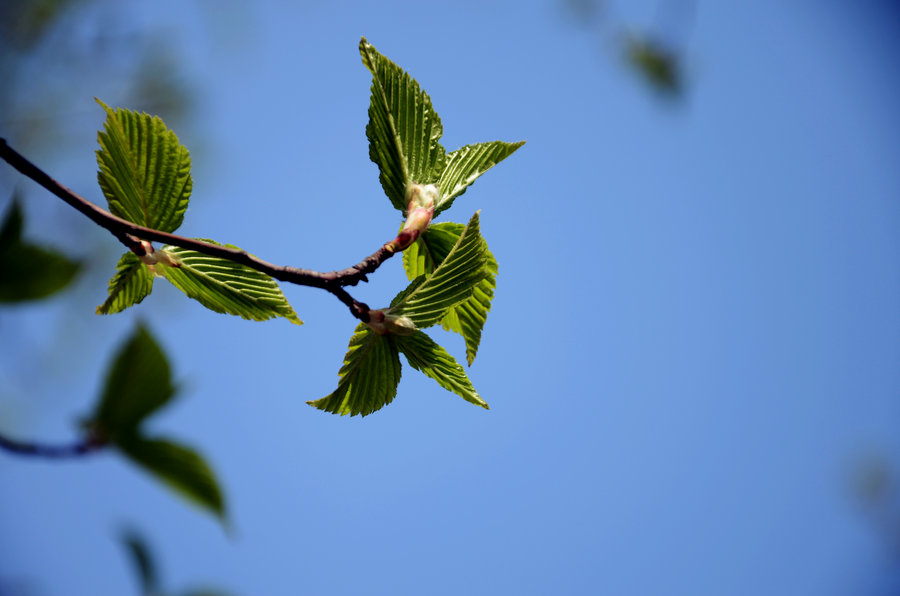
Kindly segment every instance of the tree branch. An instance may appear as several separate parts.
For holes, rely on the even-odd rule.
[[[89,438],[80,442],[68,445],[48,445],[20,442],[16,441],[0,436],[0,449],[22,455],[29,455],[50,458],[65,458],[81,456],[97,451],[105,447],[105,443],[94,439]]]
[[[85,199],[61,184],[9,146],[5,139],[0,138],[0,157],[21,173],[34,181],[100,226],[108,231],[130,250],[141,257],[147,253],[140,240],[162,242],[240,264],[268,275],[278,280],[299,285],[323,289],[333,294],[347,306],[355,318],[367,322],[369,307],[351,297],[344,287],[357,285],[360,281],[367,281],[367,274],[374,272],[382,263],[394,255],[397,243],[392,240],[358,263],[345,269],[328,272],[276,265],[258,258],[242,250],[217,245],[145,227],[116,216]]]

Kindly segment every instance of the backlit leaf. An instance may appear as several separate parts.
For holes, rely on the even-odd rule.
[[[411,366],[431,378],[436,380],[440,386],[459,395],[471,403],[489,409],[488,404],[478,395],[466,374],[462,366],[439,345],[432,340],[428,335],[420,331],[416,331],[412,336],[395,336],[395,341],[398,348],[404,355]]]
[[[499,141],[487,142],[467,145],[448,154],[447,166],[443,171],[437,184],[441,192],[442,197],[435,209],[435,217],[441,212],[449,208],[457,197],[464,193],[468,187],[480,176],[492,167],[509,156],[525,143],[525,141],[510,143]]]
[[[96,309],[96,314],[111,314],[120,312],[133,305],[141,302],[152,290],[154,275],[147,266],[143,264],[133,252],[127,252],[120,258],[115,275],[110,280],[108,286],[109,297]]]

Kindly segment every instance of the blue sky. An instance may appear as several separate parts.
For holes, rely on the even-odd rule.
[[[273,262],[327,270],[351,265],[392,237],[400,220],[381,190],[364,134],[370,80],[356,49],[361,34],[419,80],[442,117],[447,148],[484,140],[528,140],[520,151],[479,180],[445,215],[460,222],[481,208],[483,232],[500,265],[497,295],[470,378],[493,410],[477,409],[406,367],[395,403],[365,419],[333,417],[304,404],[331,391],[355,321],[333,297],[307,288],[284,288],[305,326],[278,321],[259,324],[212,314],[161,284],[134,312],[101,319],[92,314],[122,249],[85,225],[99,278],[75,287],[79,310],[65,300],[0,312],[0,326],[25,345],[2,347],[3,430],[21,437],[61,443],[73,437],[72,421],[89,410],[109,354],[139,319],[150,325],[168,351],[184,390],[181,401],[153,422],[154,431],[186,440],[203,452],[220,475],[234,523],[230,534],[109,453],[74,462],[39,462],[0,453],[0,581],[27,581],[37,594],[136,594],[134,579],[115,534],[123,524],[137,528],[155,548],[166,585],[177,590],[200,582],[243,594],[883,594],[898,588],[898,563],[855,493],[853,477],[861,462],[876,456],[898,474],[900,399],[900,219],[898,14],[886,4],[698,2],[694,18],[673,33],[686,48],[687,94],[678,102],[654,96],[613,53],[620,25],[652,28],[659,2],[614,3],[606,23],[579,23],[559,2],[465,2],[451,3],[230,3],[226,11],[164,2],[134,10],[133,27],[162,26],[181,53],[199,98],[194,120],[178,133],[194,158],[194,194],[181,233],[237,244]],[[65,108],[86,113],[85,135],[52,173],[95,202],[96,89],[76,89]],[[405,282],[397,258],[352,293],[373,306],[385,305]],[[64,212],[51,196],[31,192],[28,213]],[[465,350],[458,337],[434,333],[461,360]],[[33,220],[35,237],[57,238]]]

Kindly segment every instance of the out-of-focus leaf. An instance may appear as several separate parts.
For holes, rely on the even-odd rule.
[[[182,223],[192,189],[191,163],[188,151],[159,118],[119,108],[114,110],[98,100],[107,113],[104,130],[97,134],[101,149],[97,151],[98,181],[113,214],[140,225],[168,232],[176,230]]]
[[[470,366],[476,357],[483,330],[494,294],[498,264],[492,253],[488,249],[486,266],[488,274],[475,287],[471,296],[455,306],[451,307],[441,321],[443,329],[461,334],[466,342],[467,361]],[[464,229],[462,224],[444,222],[431,225],[403,254],[404,267],[409,278],[428,275],[444,260],[461,235]]]
[[[360,40],[360,53],[364,64],[373,76],[369,112],[369,122],[365,130],[370,143],[370,159],[379,166],[381,184],[395,208],[406,214],[406,188],[409,183],[430,184],[437,180],[446,163],[446,152],[439,141],[442,135],[442,125],[429,97],[420,87],[417,81],[396,64],[379,53],[366,39]]]
[[[435,209],[434,216],[449,208],[457,197],[463,194],[474,181],[488,170],[509,156],[525,143],[525,141],[510,143],[499,141],[493,141],[468,145],[449,153],[446,167],[441,174],[437,184],[441,192],[441,198]]]
[[[191,449],[164,439],[148,439],[136,434],[117,436],[115,446],[128,458],[162,481],[170,488],[190,501],[211,512],[221,519],[225,519],[225,506],[223,496],[213,472],[203,458]]]
[[[49,296],[63,289],[73,280],[80,268],[80,264],[53,250],[23,242],[21,236],[24,223],[24,217],[18,202],[14,200],[5,217],[0,229],[0,302],[11,303],[41,299]]]
[[[98,427],[98,431],[112,440],[119,434],[131,434],[144,419],[170,401],[175,393],[168,362],[161,348],[147,329],[140,325],[133,335],[119,350],[108,373],[101,398],[91,423]]]
[[[447,256],[424,282],[414,281],[418,286],[390,309],[390,314],[409,317],[418,329],[425,328],[438,322],[447,314],[448,310],[471,296],[476,286],[490,274],[488,267],[487,246],[480,234],[478,213],[476,212]]]
[[[282,292],[276,281],[267,275],[240,264],[178,247],[166,246],[163,250],[180,263],[178,267],[158,265],[157,271],[187,295],[215,312],[236,315],[249,320],[262,321],[281,316],[298,325],[302,323]]]
[[[132,530],[128,530],[121,535],[123,543],[137,572],[142,592],[146,596],[150,596],[157,593],[159,582],[155,563],[145,542],[141,536]]]
[[[110,280],[108,286],[109,297],[96,310],[96,314],[111,314],[120,312],[133,305],[141,302],[152,290],[154,275],[140,260],[134,253],[126,252],[119,260],[116,273]]]
[[[398,348],[404,355],[411,366],[437,381],[440,386],[459,395],[471,403],[489,409],[488,404],[478,395],[461,365],[442,347],[436,343],[424,332],[417,331],[409,336],[396,336],[394,340]]]
[[[662,93],[673,96],[679,95],[683,87],[680,64],[677,55],[665,49],[657,42],[648,38],[629,36],[625,42],[625,52],[628,62],[641,77],[656,90]]]
[[[306,402],[315,407],[335,414],[356,416],[357,414],[365,416],[380,409],[392,401],[395,396],[401,373],[401,367],[397,350],[390,336],[377,335],[366,325],[361,323],[357,327],[350,341],[343,365],[339,372],[338,388],[331,394],[318,400]]]

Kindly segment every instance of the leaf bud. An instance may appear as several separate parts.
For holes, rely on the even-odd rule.
[[[416,331],[415,325],[409,317],[386,314],[383,309],[369,311],[369,320],[367,324],[373,332],[379,335],[387,335],[392,334],[404,336],[410,335]]]

